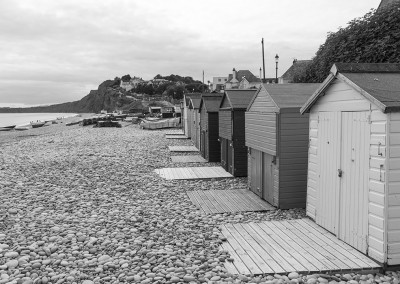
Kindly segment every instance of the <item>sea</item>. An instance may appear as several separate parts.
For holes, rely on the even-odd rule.
[[[69,117],[76,116],[76,114],[72,113],[0,113],[0,127],[8,126],[13,125],[21,126],[23,125],[27,125],[32,121],[45,121],[54,120],[60,117],[64,118]]]

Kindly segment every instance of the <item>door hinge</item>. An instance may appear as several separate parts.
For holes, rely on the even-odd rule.
[[[372,123],[371,119],[371,115],[368,115],[367,120],[370,125]]]
[[[343,173],[344,172],[340,169],[338,169],[338,177],[342,177]]]

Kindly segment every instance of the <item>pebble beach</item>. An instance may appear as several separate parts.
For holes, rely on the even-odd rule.
[[[195,181],[184,181],[164,180],[153,171],[157,168],[187,166],[187,164],[175,164],[171,162],[168,145],[191,145],[190,141],[165,139],[165,130],[142,130],[136,125],[124,122],[121,128],[99,128],[75,126],[65,127],[66,122],[27,131],[0,133],[0,283],[28,284],[39,283],[81,283],[85,284],[102,283],[264,283],[271,284],[292,283],[349,283],[354,284],[399,283],[397,272],[387,272],[383,274],[326,274],[301,275],[295,272],[285,275],[231,275],[224,267],[224,261],[232,261],[228,253],[219,248],[224,239],[219,229],[221,224],[231,223],[304,218],[304,209],[216,214],[205,214],[190,202],[186,192],[194,190],[227,190],[247,187],[247,178]],[[209,162],[209,166],[220,165]]]

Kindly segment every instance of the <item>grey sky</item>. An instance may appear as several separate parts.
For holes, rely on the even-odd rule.
[[[380,0],[279,0],[252,0],[248,1],[226,0],[148,0],[144,1],[128,0],[107,1],[75,0],[0,0],[0,106],[6,104],[35,104],[58,103],[80,99],[104,80],[127,74],[140,76],[147,80],[158,74],[166,75],[175,74],[190,76],[200,80],[204,69],[206,82],[214,76],[226,76],[233,69],[248,69],[258,76],[261,65],[261,37],[265,39],[266,74],[269,78],[275,76],[275,53],[280,55],[279,74],[283,73],[291,64],[294,59],[310,59],[325,40],[327,32],[336,30],[356,17],[360,17],[379,4]]]

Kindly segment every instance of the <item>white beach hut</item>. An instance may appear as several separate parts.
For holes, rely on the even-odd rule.
[[[400,265],[400,64],[363,64],[337,63],[331,69],[331,73],[319,88],[301,109],[301,113],[310,113],[309,136],[307,198],[307,215],[314,219],[316,223],[333,233],[339,238],[382,264],[393,265]]]

